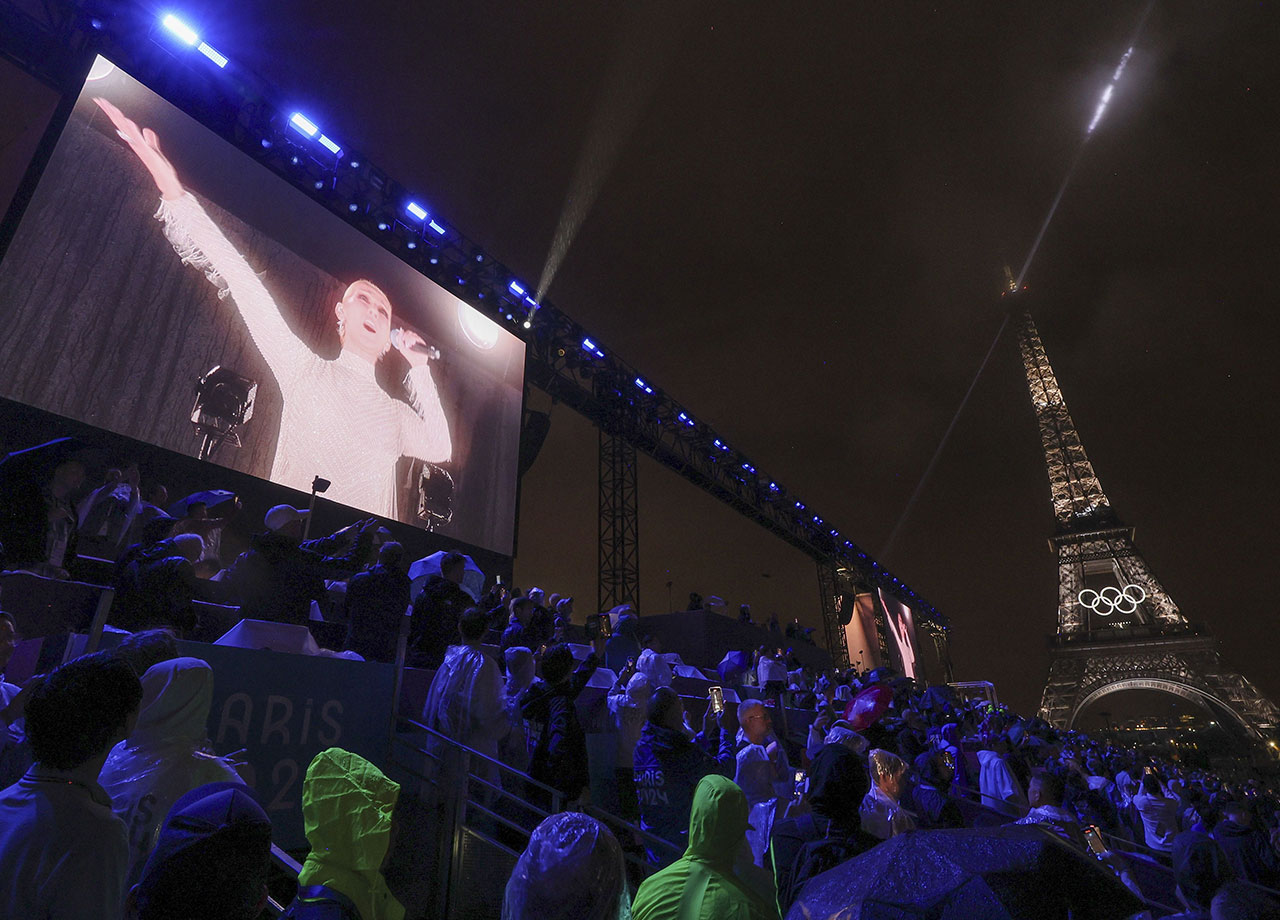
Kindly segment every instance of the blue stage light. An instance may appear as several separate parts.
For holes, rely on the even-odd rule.
[[[360,165],[359,161],[355,160],[351,160],[349,164],[350,168],[354,169],[358,169]]]
[[[509,285],[509,290],[518,296],[524,296],[526,292],[525,290],[518,281],[512,280]]]
[[[336,156],[341,154],[342,148],[335,142],[326,136],[322,134],[318,137],[318,142]]]
[[[685,412],[681,411],[678,415],[678,420],[680,421],[689,427],[696,427],[696,423],[693,418],[686,414]]]
[[[316,180],[314,183],[314,188],[319,191],[324,188],[325,184],[323,180]]]
[[[442,236],[446,234],[446,231],[444,227],[433,220],[428,223],[429,228],[438,234]]]
[[[315,138],[319,131],[318,127],[309,119],[301,113],[294,112],[290,118],[288,123],[301,133],[310,138]]]
[[[795,508],[798,510],[805,510],[805,505],[799,501],[795,501]]]
[[[751,474],[756,474],[756,468],[748,463],[742,463],[742,469]]]
[[[162,19],[162,25],[171,33],[188,46],[195,46],[199,40],[197,32],[173,14],[167,14]]]
[[[723,442],[719,439],[715,439],[713,442],[716,447],[723,451],[729,451],[729,447]]]
[[[775,482],[769,482],[769,490],[775,493],[780,492],[780,486]]]
[[[389,229],[389,225],[385,222],[379,222],[377,226],[380,231],[385,231]]]
[[[584,338],[582,342],[582,348],[598,358],[604,358],[605,354],[601,348],[589,338]]]
[[[406,212],[418,220],[425,220],[428,216],[428,212],[415,202],[410,201],[405,207]]]
[[[197,48],[198,51],[205,56],[220,68],[225,68],[229,60],[205,42],[200,42]]]
[[[417,241],[409,240],[406,245],[408,249],[413,250],[417,248]]]
[[[651,395],[653,391],[652,387],[647,384],[642,378],[636,377],[634,381],[634,385],[646,393]]]
[[[353,213],[359,211],[359,205],[355,203],[350,203],[348,206],[349,211]]]
[[[433,254],[429,259],[430,264],[435,265],[439,264],[439,259],[438,255]]]
[[[522,325],[524,329],[529,330],[532,326],[532,322],[531,318],[526,318]]]
[[[814,515],[813,518],[813,522],[817,524],[821,524],[824,522],[820,516]]]
[[[269,139],[263,138],[260,143],[264,149],[271,149],[274,143]]]

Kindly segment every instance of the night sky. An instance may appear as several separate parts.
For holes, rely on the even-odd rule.
[[[172,6],[232,59],[263,74],[332,136],[364,153],[532,284],[541,274],[579,155],[595,123],[619,151],[549,290],[549,298],[847,535],[876,555],[883,549],[1000,324],[1001,265],[1020,266],[1144,3],[678,3],[556,2],[189,2]],[[1158,2],[1026,281],[1048,353],[1104,490],[1182,612],[1213,627],[1229,660],[1280,702],[1272,576],[1274,568],[1277,299],[1269,284],[1276,253],[1280,62],[1274,5]],[[994,680],[1002,698],[1029,712],[1039,703],[1056,615],[1056,564],[1045,543],[1054,527],[1039,441],[1012,330],[1008,328],[886,563],[951,619],[958,677]],[[641,612],[678,610],[691,589],[818,625],[817,584],[813,562],[646,459],[641,474]],[[551,435],[523,486],[516,578],[595,602],[596,432],[563,405],[553,409]]]

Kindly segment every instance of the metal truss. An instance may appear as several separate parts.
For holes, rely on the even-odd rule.
[[[639,610],[639,590],[637,456],[635,448],[626,438],[602,426],[599,431],[599,482],[598,547],[599,569],[597,610],[606,611],[620,604],[629,603]]]
[[[843,589],[842,583],[845,579],[846,573],[840,570],[831,558],[817,560],[817,570],[823,623],[826,646],[836,668],[844,669],[850,666],[847,638],[844,627],[839,620],[838,601],[841,594],[852,592]]]

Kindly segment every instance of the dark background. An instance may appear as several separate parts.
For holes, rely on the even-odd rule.
[[[628,4],[569,1],[547,5],[451,0],[415,7],[389,2],[214,0],[181,6],[209,42],[240,64],[262,73],[334,138],[366,149],[383,168],[532,283],[540,274],[601,94],[640,82],[652,87],[548,293],[557,304],[855,541],[879,553],[927,466],[1000,322],[1001,265],[1020,266],[1144,3],[659,3],[637,24]],[[1157,5],[1028,277],[1042,335],[1087,449],[1114,508],[1136,529],[1139,549],[1185,613],[1214,627],[1229,661],[1280,699],[1273,591],[1277,312],[1271,277],[1277,249],[1276,6],[1164,0]],[[999,346],[886,563],[951,618],[958,677],[994,680],[1003,698],[1028,711],[1038,703],[1056,609],[1056,564],[1045,543],[1053,528],[1045,470],[1014,339]],[[647,460],[641,473],[641,608],[662,613],[696,589],[817,623],[817,584],[811,562]],[[517,575],[522,583],[594,597],[596,557],[595,433],[583,420],[558,407],[546,447],[523,483]],[[618,60],[638,61],[621,81],[608,78]]]

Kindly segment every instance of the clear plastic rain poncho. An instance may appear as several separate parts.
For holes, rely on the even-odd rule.
[[[434,675],[423,710],[423,722],[439,732],[492,758],[497,758],[499,742],[510,730],[503,684],[497,664],[478,648],[464,645],[455,645],[448,648],[443,662]]]
[[[870,775],[872,783],[859,808],[862,829],[876,837],[885,840],[915,828],[915,822],[911,813],[901,805],[897,799],[883,788],[892,779],[902,777],[906,771],[906,763],[894,753],[880,749],[871,750],[868,758]]]
[[[567,812],[548,817],[535,829],[506,886],[501,920],[630,920],[631,915],[622,850],[612,833],[599,821],[581,813]]]
[[[130,736],[112,748],[98,779],[112,800],[113,810],[129,828],[130,864],[125,886],[130,886],[138,880],[147,857],[155,845],[162,823],[173,804],[188,791],[211,782],[243,782],[227,760],[212,754],[206,729],[213,696],[213,670],[202,659],[181,657],[154,664],[141,678],[143,693],[137,724]]]
[[[650,685],[654,688],[671,686],[673,678],[673,671],[671,665],[651,649],[645,649],[640,654],[636,663],[636,671],[643,674],[649,679]]]

